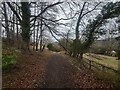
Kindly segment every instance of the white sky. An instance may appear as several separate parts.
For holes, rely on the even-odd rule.
[[[90,19],[94,19],[100,12],[102,8],[102,6],[106,4],[107,2],[111,1],[115,2],[120,0],[108,0],[105,2],[103,2],[99,5],[97,10],[95,10],[89,14],[88,14],[85,16],[84,16],[82,20],[83,20],[86,25],[88,24],[88,20]],[[108,24],[107,23],[105,28],[107,29],[111,29],[110,30],[114,29],[113,25],[110,24],[115,23],[115,20],[111,20]],[[94,8],[95,4],[94,5],[95,1],[104,1],[102,0],[92,0],[94,1],[88,0],[89,2],[90,3],[91,3],[89,6],[88,10],[92,10],[90,9]],[[75,37],[74,33],[75,33],[75,26],[76,28],[77,18],[75,22],[73,22],[74,24],[73,29],[74,27],[74,30],[71,31],[72,35],[71,37],[74,38]],[[61,32],[65,32],[69,30],[71,28],[66,27],[62,27],[64,28],[60,27],[59,29]],[[65,18],[65,16],[63,12],[61,11],[57,17],[58,19],[61,18]],[[66,13],[69,13],[70,12],[69,8],[65,2],[63,5],[64,6],[65,6]],[[68,21],[60,21],[63,23],[70,22],[70,20],[66,20]],[[82,9],[77,7],[74,9],[75,11],[79,9],[80,10]],[[81,2],[83,3],[85,0],[81,0],[83,1],[79,0],[80,4]],[[82,28],[80,24],[79,29],[80,30],[84,29]],[[104,38],[104,36],[100,37],[103,38]],[[78,18],[78,14],[76,17]],[[81,3],[81,7],[82,7],[82,4]],[[75,1],[77,0],[73,0]]]
[[[78,1],[83,1],[96,2],[113,2],[120,1],[120,0],[75,0],[73,1],[80,2]],[[31,1],[34,2],[32,1],[39,2],[55,2],[59,0],[29,0],[29,1]],[[17,2],[19,0],[0,0],[0,2],[7,1],[16,1]],[[65,1],[70,2],[72,0],[60,0],[61,1]],[[28,0],[20,0],[24,2],[27,1],[28,1]]]
[[[94,4],[96,1],[96,3],[101,1],[105,1],[102,3],[106,3],[112,1],[113,2],[120,1],[120,0],[105,0],[107,1],[103,0],[73,0],[78,3],[82,3],[81,6],[82,7],[83,2],[86,1],[92,4],[89,5],[88,11],[89,10],[92,8],[94,8]],[[83,20],[85,24],[87,24],[89,19],[94,19],[94,17],[98,16],[96,15],[100,13],[100,9],[103,7],[99,6],[99,9],[96,10],[92,12],[92,13],[85,16],[84,16]],[[60,22],[65,23],[73,22],[72,28],[74,29],[72,30],[71,31],[72,34],[71,37],[72,38],[76,37],[74,36],[76,24],[78,22],[76,21],[78,17],[78,15],[76,15],[76,19],[74,19],[74,23],[72,20],[66,20],[68,21],[63,20]],[[69,29],[70,31],[70,27],[61,26],[57,28],[60,32],[64,32],[65,34]],[[66,12],[68,16],[70,12],[71,12],[69,8],[68,4],[66,4],[66,2],[63,4],[61,5],[64,6],[64,9]],[[66,18],[64,13],[61,11],[60,10],[58,15],[57,13],[57,19],[62,18]],[[39,1],[46,2],[44,1],[51,2],[57,2],[58,0],[28,0],[33,2],[34,1]],[[77,6],[74,7],[74,12],[72,13],[75,13],[78,9],[80,12],[81,8]],[[2,0],[5,1],[19,1],[17,0]],[[60,0],[61,1],[65,1],[69,2],[72,0]],[[109,26],[111,25],[109,24],[108,24],[107,28],[113,28]],[[80,27],[79,27],[81,31],[82,29],[80,24]],[[51,35],[51,39],[56,40],[52,37]],[[25,0],[20,0],[23,1],[27,1]],[[100,4],[103,5],[105,4]],[[58,36],[57,38],[59,38]]]

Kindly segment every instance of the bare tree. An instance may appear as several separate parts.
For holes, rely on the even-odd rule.
[[[10,33],[8,21],[8,16],[6,15],[8,15],[5,2],[1,3],[3,4],[3,8],[5,20],[5,28],[7,36],[7,43],[9,46],[10,40]]]
[[[23,41],[22,44],[23,42],[22,46],[23,50],[26,50],[24,51],[29,50],[30,35],[30,27],[35,26],[34,25],[35,23],[37,18],[41,16],[40,15],[44,13],[47,9],[59,4],[63,3],[61,2],[57,2],[53,4],[49,5],[45,8],[44,9],[44,10],[40,12],[42,13],[40,13],[36,16],[34,16],[34,18],[30,20],[31,15],[30,10],[30,6],[29,2],[21,2],[21,9],[22,15],[19,14],[10,3],[11,2],[7,2],[8,5],[13,12],[15,14],[19,21],[22,29],[22,35],[21,33]],[[33,26],[30,26],[30,24],[33,20],[35,22],[31,25]]]

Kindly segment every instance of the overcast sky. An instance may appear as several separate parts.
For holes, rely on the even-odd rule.
[[[88,24],[88,20],[92,19],[90,20],[93,20],[99,13],[100,15],[100,12],[102,8],[102,6],[103,6],[108,2],[103,2],[96,8],[97,9],[88,14],[83,17],[81,23],[79,27],[80,34],[83,34],[81,33],[83,29],[84,30],[87,24]],[[63,20],[59,22],[66,23],[72,23],[72,28],[68,26],[61,26],[57,27],[57,31],[58,30],[62,33],[64,33],[69,32],[67,31],[71,29],[71,34],[70,38],[74,39],[75,37],[75,29],[78,17],[79,14],[77,14],[75,18],[70,20]],[[65,13],[59,8],[59,15],[57,15],[57,19],[63,18],[67,18],[66,15],[67,15],[69,19],[70,13],[71,12],[68,4],[66,3],[68,2],[66,2],[61,5],[64,7]],[[87,2],[90,4],[86,4],[85,10],[86,9],[85,11],[84,9],[84,13],[88,11],[89,10],[93,9],[94,7],[98,2],[92,1]],[[79,0],[80,1],[75,3],[77,3],[81,6],[73,6],[73,8],[71,4],[71,6],[74,10],[72,16],[75,15],[73,14],[77,12],[75,11],[81,11],[81,8],[84,2],[85,1],[81,0],[83,1]],[[108,22],[110,22],[108,25],[107,23],[105,28],[107,29],[110,29],[115,28],[109,24],[113,22],[114,23],[116,22],[113,20]],[[55,36],[58,38],[61,38],[57,36]],[[103,38],[104,38],[104,36],[100,37]],[[97,0],[95,1],[99,1],[101,0]],[[115,2],[115,0],[112,1]],[[85,23],[84,24],[84,25],[81,24]]]
[[[83,6],[84,1],[85,1],[89,2],[87,3],[85,9],[87,10],[84,10],[84,13],[88,11],[89,10],[93,9],[95,5],[101,1],[103,2],[92,12],[83,17],[82,21],[81,21],[79,29],[81,35],[82,29],[83,31],[88,23],[88,20],[93,19],[99,14],[101,10],[103,5],[104,5],[108,2],[112,2],[110,1],[115,2],[120,0],[105,0],[107,1],[103,0],[73,0],[71,1],[75,1],[77,4],[81,5],[79,6],[70,4],[73,9],[73,11],[71,11],[69,6],[68,3],[69,1],[69,4],[71,0],[60,0],[61,1],[66,1],[60,6],[62,6],[65,12],[65,14],[59,6],[57,6],[58,10],[58,13],[56,13],[56,17],[57,19],[64,18],[69,18],[69,17],[74,15],[76,12],[76,11],[80,12],[81,10],[82,4]],[[71,23],[71,26],[73,27],[68,26],[64,26],[62,25],[57,27],[57,29],[60,33],[64,33],[67,34],[65,33],[69,31],[67,30],[72,30],[70,31],[71,35],[71,36],[69,37],[74,39],[75,35],[75,29],[78,17],[79,14],[77,14],[74,19],[68,20],[62,20],[59,22],[64,23]],[[114,28],[111,24],[113,23],[114,25],[115,21],[116,20],[110,20],[110,24],[109,22],[105,27],[106,29],[110,29]],[[42,1],[46,2],[45,1],[54,3],[55,2],[59,1],[57,0],[38,0],[37,1],[41,1],[44,2]],[[52,41],[57,41],[47,32],[44,33],[48,34],[46,35],[50,37],[47,37],[54,40]],[[19,0],[2,0],[5,1],[21,1]],[[36,0],[28,0],[31,1],[36,1]],[[25,0],[20,0],[23,1],[27,1]],[[57,36],[57,38],[61,38],[59,37]]]

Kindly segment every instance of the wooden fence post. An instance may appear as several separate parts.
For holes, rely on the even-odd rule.
[[[105,66],[102,66],[102,70],[104,71],[105,70]]]
[[[89,62],[89,69],[91,69],[91,64],[92,64],[90,60]]]

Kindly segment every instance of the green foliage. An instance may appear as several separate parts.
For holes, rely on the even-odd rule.
[[[2,52],[2,68],[5,69],[9,68],[10,65],[12,65],[16,64],[16,60],[20,53],[20,51],[14,48],[5,48],[7,49],[3,49]]]
[[[57,47],[53,46],[53,44],[49,43],[47,46],[48,49],[52,51],[59,52],[60,52],[60,49]]]
[[[107,3],[103,8],[101,12],[105,19],[109,18],[118,17],[120,14],[120,1],[118,2],[114,2],[116,3],[111,2]]]
[[[60,52],[60,50],[61,49],[55,48],[51,51]]]
[[[120,59],[120,50],[117,50],[117,55],[119,61]]]
[[[48,49],[51,50],[52,50],[53,46],[50,42],[47,46]]]
[[[85,48],[83,44],[82,44],[80,40],[75,40],[77,39],[73,40],[73,42],[71,42],[70,47],[70,52],[74,54],[72,55],[76,57],[76,55],[77,55],[84,52],[84,48]]]
[[[106,20],[110,18],[118,17],[120,14],[120,2],[113,3],[111,2],[107,4],[106,4],[101,11],[101,14],[98,14],[94,20],[93,21],[89,20],[89,24],[87,25],[86,30],[83,35],[84,35],[85,41],[86,42],[82,43],[81,48],[82,46],[82,50],[86,51],[94,41],[94,40],[98,38],[99,35],[103,35],[107,32],[104,31],[104,29],[99,29],[101,26],[107,22]],[[100,51],[100,53],[104,53],[105,50],[104,49],[100,49],[99,53]]]
[[[3,54],[2,59],[2,68],[5,69],[9,67],[11,65],[15,64],[16,62],[16,61],[15,57],[11,55],[5,56]]]
[[[103,47],[97,47],[93,49],[92,47],[91,51],[92,53],[105,55],[107,53],[105,52],[109,50],[108,49]]]

